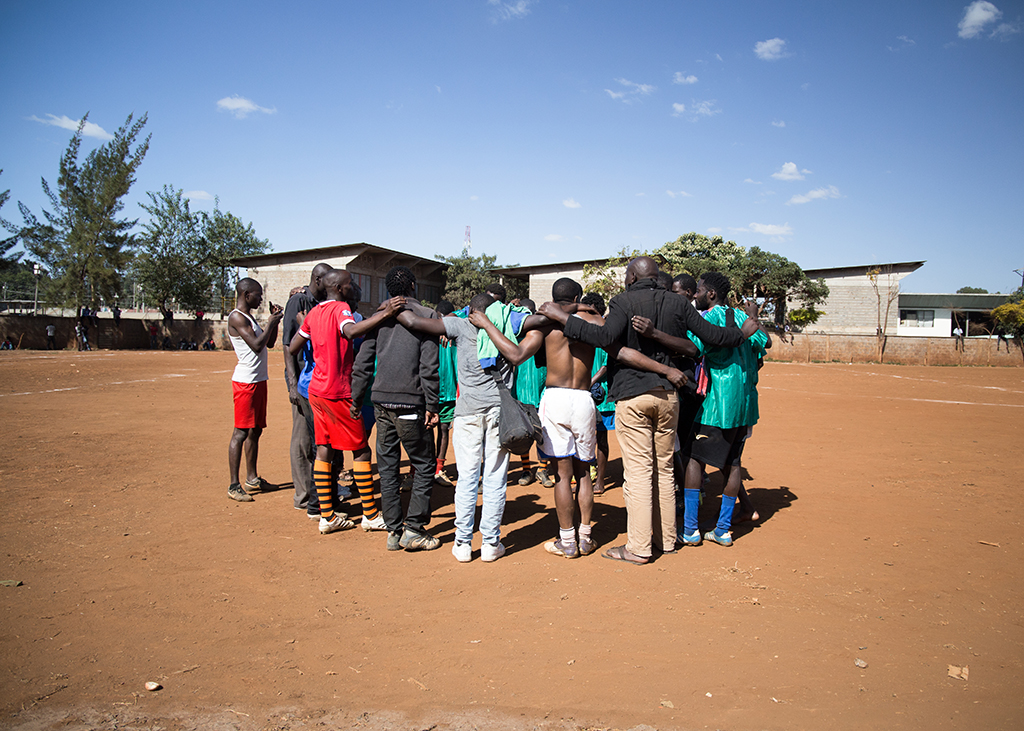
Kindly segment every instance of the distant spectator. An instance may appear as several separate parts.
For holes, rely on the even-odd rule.
[[[4,339],[3,344],[0,344],[0,350],[13,350],[14,346],[9,336]]]
[[[212,337],[205,341],[202,345],[202,349],[205,351],[211,351],[216,350],[216,346],[214,341]]]
[[[159,340],[159,329],[155,322],[149,325],[150,349],[158,349],[160,341]]]
[[[111,310],[115,326],[120,327],[121,315],[121,310],[116,304]]]
[[[964,348],[964,332],[958,323],[952,333],[955,339],[955,349],[959,351],[963,352]]]
[[[51,322],[45,328],[47,340],[47,350],[51,350],[56,349],[55,335],[56,335],[56,326]]]
[[[197,310],[195,314],[195,320],[198,321],[202,321],[204,317],[205,312],[201,310]]]

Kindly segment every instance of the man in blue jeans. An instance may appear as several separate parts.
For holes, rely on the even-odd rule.
[[[407,310],[398,315],[397,319],[402,325],[427,334],[447,337],[457,345],[457,373],[459,389],[451,431],[458,471],[455,498],[455,518],[456,538],[452,553],[459,562],[471,562],[478,480],[483,470],[480,530],[482,536],[481,559],[486,562],[495,561],[505,554],[505,549],[500,540],[501,524],[505,503],[509,453],[500,447],[498,433],[500,409],[500,393],[492,372],[497,374],[507,387],[511,387],[513,370],[504,358],[496,357],[494,366],[485,371],[481,365],[477,349],[478,328],[460,317],[447,317],[437,320],[419,317]],[[490,294],[477,294],[470,302],[468,310],[484,312],[496,302]],[[517,335],[526,319],[517,313],[509,319],[513,333]]]
[[[372,379],[372,400],[376,422],[377,444],[376,452],[384,522],[388,531],[387,550],[435,550],[441,541],[427,532],[426,527],[430,520],[430,503],[436,463],[431,429],[438,423],[439,397],[438,343],[427,334],[408,330],[390,319],[366,335],[356,357],[352,379],[352,418],[359,418],[361,404]],[[438,314],[414,300],[416,280],[412,271],[405,266],[395,266],[385,276],[385,285],[389,293],[406,298],[407,307],[417,318],[432,322],[440,322]],[[401,487],[400,463],[403,446],[415,471],[407,513],[403,519],[400,491]]]

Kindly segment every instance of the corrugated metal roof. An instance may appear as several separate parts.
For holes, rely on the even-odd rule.
[[[988,311],[1006,302],[1009,295],[1001,294],[961,294],[953,293],[949,294],[933,293],[900,293],[898,301],[900,309],[942,309]]]

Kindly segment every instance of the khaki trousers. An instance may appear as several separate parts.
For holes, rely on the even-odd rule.
[[[676,516],[675,489],[672,464],[676,430],[679,416],[679,401],[675,390],[656,389],[635,397],[616,403],[616,432],[622,455],[625,483],[623,489],[627,515],[627,538],[626,549],[637,556],[648,557],[652,556],[652,541],[662,551],[674,551],[676,539]]]

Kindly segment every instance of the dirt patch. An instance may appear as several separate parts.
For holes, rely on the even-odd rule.
[[[874,727],[1019,729],[1024,722],[1022,598],[1024,566],[1018,505],[1024,398],[1021,370],[769,363],[762,372],[762,417],[743,458],[762,521],[737,530],[735,547],[691,547],[642,567],[625,566],[594,556],[567,562],[542,550],[556,530],[551,490],[510,484],[503,534],[509,555],[494,564],[454,561],[452,489],[435,489],[432,529],[443,539],[442,549],[426,554],[387,553],[383,535],[355,530],[323,537],[292,503],[288,459],[290,420],[279,354],[273,354],[269,426],[261,446],[261,473],[284,487],[243,505],[226,499],[226,447],[231,428],[230,353],[91,352],[87,353],[6,352],[0,360],[0,406],[6,447],[0,460],[2,576],[21,586],[0,586],[0,726],[24,729],[116,728],[629,729]],[[624,540],[625,513],[618,484],[598,500],[595,537],[605,548]],[[701,521],[712,522],[722,484],[714,472]],[[969,667],[969,681],[948,676],[948,666]],[[146,680],[164,687],[147,693]]]

